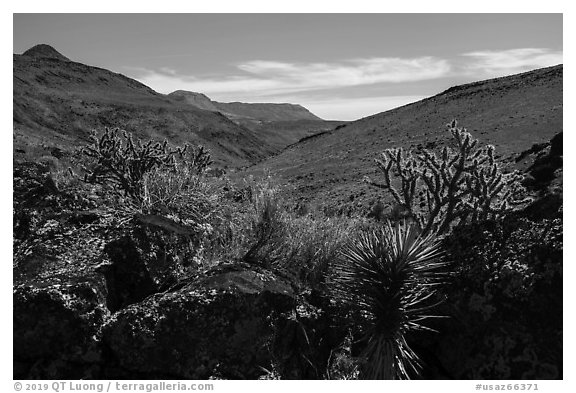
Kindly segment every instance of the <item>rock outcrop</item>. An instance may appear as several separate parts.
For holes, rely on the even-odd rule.
[[[263,270],[237,270],[213,274],[208,277],[190,282],[170,291],[153,295],[140,303],[129,306],[113,316],[104,328],[104,343],[109,348],[118,368],[128,375],[145,376],[149,378],[166,378],[199,379],[214,378],[237,379],[253,379],[263,374],[262,368],[270,369],[273,358],[269,346],[274,334],[274,318],[292,307],[293,301],[292,289],[288,284],[271,273]]]
[[[168,378],[221,378],[244,379],[257,378],[271,368],[275,358],[273,346],[279,320],[286,317],[295,308],[296,296],[291,283],[269,270],[241,263],[221,264],[206,271],[191,270],[186,275],[186,265],[159,250],[175,246],[167,242],[177,223],[160,220],[156,216],[136,217],[120,228],[95,209],[83,215],[91,205],[77,196],[59,190],[45,168],[39,165],[17,165],[14,173],[15,207],[15,231],[20,233],[15,242],[13,304],[14,379],[88,379],[111,378],[147,379]],[[194,236],[190,233],[178,232],[178,236]],[[79,215],[91,218],[78,220]]]

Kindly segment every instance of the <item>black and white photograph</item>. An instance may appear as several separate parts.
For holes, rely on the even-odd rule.
[[[480,381],[461,391],[500,390],[498,382],[517,381],[508,390],[542,390],[539,380],[565,380],[563,336],[563,13],[524,13],[519,6],[516,13],[330,13],[255,13],[46,13],[13,13],[12,182],[12,333],[12,386],[40,390],[32,381],[72,381],[59,391],[100,391],[96,381],[154,380],[158,390],[217,390],[219,380],[407,380]]]

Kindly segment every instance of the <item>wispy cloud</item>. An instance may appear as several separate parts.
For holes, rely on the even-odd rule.
[[[237,72],[233,75],[221,77],[200,77],[175,74],[166,70],[145,70],[138,79],[149,86],[165,93],[179,89],[203,92],[209,95],[223,93],[250,93],[255,97],[261,97],[298,92],[340,88],[381,83],[396,83],[435,79],[447,75],[451,68],[446,60],[429,57],[407,59],[397,58],[379,58],[355,59],[332,63],[294,63],[271,61],[248,61],[237,65]]]
[[[251,74],[282,81],[288,84],[297,84],[300,88],[315,89],[355,86],[377,83],[396,83],[439,78],[447,74],[450,70],[450,66],[446,60],[430,57],[420,57],[411,59],[393,58],[372,58],[347,60],[339,63],[288,63],[269,61],[253,61],[240,64],[238,68]]]
[[[557,51],[541,48],[521,48],[516,49],[497,51],[477,51],[463,54],[464,60],[463,71],[470,73],[475,73],[480,72],[492,76],[503,76],[562,63],[563,61],[563,55],[561,51]]]
[[[520,48],[500,51],[487,50],[470,52],[448,58],[442,58],[427,56],[410,58],[382,57],[349,59],[335,62],[289,62],[254,60],[235,64],[230,72],[207,75],[188,75],[168,67],[153,69],[133,68],[129,70],[140,81],[160,92],[167,93],[177,90],[186,90],[204,93],[213,99],[221,101],[274,102],[290,102],[302,104],[322,117],[327,118],[348,120],[394,108],[424,98],[426,92],[420,92],[411,85],[411,95],[398,95],[398,88],[392,89],[406,83],[438,80],[442,78],[451,78],[459,83],[471,82],[492,77],[503,76],[562,63],[562,52],[543,48]],[[351,97],[349,93],[356,87],[378,86],[378,94],[368,93],[368,89],[360,96]],[[382,89],[391,93],[387,96],[382,96]]]

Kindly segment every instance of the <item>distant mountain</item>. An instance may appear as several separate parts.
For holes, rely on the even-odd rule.
[[[340,121],[326,121],[315,115],[301,105],[294,104],[254,103],[243,103],[239,102],[225,103],[214,101],[202,93],[179,90],[167,95],[175,100],[189,104],[197,108],[221,113],[236,123],[254,131],[258,137],[265,141],[277,151],[303,138],[320,132],[324,132],[344,123]]]
[[[230,103],[218,103],[217,105],[223,112],[264,121],[313,120],[324,120],[313,114],[307,109],[298,104],[278,103],[252,103],[232,102]]]
[[[417,102],[361,119],[293,145],[276,155],[246,170],[237,176],[258,175],[267,170],[281,182],[291,182],[290,195],[293,200],[304,203],[321,204],[331,200],[331,207],[337,210],[343,208],[366,209],[380,197],[388,204],[387,194],[363,183],[362,178],[367,175],[379,180],[374,161],[386,148],[401,147],[425,147],[439,150],[447,142],[448,134],[445,130],[445,125],[455,118],[483,144],[494,144],[498,158],[507,165],[515,165],[514,158],[534,144],[547,142],[563,129],[563,66],[559,65],[520,74],[453,87],[440,94]]]
[[[248,119],[256,122],[277,121],[314,120],[319,121],[323,120],[300,105],[284,103],[244,103],[240,102],[222,103],[213,101],[204,94],[188,91],[178,90],[169,94],[168,96],[182,100],[198,108],[213,111],[219,111],[232,119]]]
[[[237,167],[251,165],[276,151],[252,131],[232,121],[222,114],[201,109],[159,93],[131,78],[103,69],[71,61],[48,45],[38,45],[22,54],[13,56],[13,117],[15,154],[35,157],[49,154],[56,147],[66,152],[86,142],[92,129],[100,130],[106,127],[119,127],[135,133],[140,138],[166,139],[173,144],[191,143],[204,145],[210,149],[216,162],[222,166]]]

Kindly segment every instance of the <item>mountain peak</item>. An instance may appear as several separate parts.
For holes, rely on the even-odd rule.
[[[64,56],[56,50],[51,46],[46,44],[40,44],[34,46],[23,53],[24,56],[39,58],[46,58],[55,59],[63,61],[70,61],[68,58]]]

